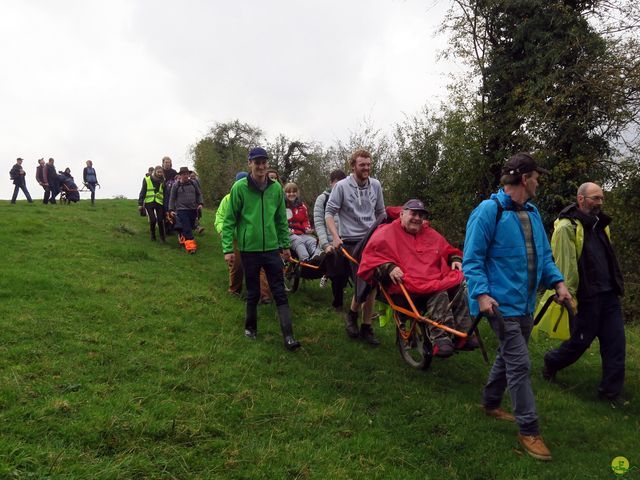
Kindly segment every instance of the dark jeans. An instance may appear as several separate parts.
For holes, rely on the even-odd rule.
[[[197,217],[197,210],[178,210],[177,214],[181,228],[182,234],[186,240],[194,240],[193,230]]]
[[[157,224],[158,229],[161,239],[165,239],[164,218],[164,209],[162,205],[154,203],[152,204],[146,204],[145,207],[147,213],[147,217],[149,222],[151,235],[155,238],[155,228]]]
[[[44,190],[43,202],[44,204],[48,204],[49,203],[50,193],[50,189],[48,185],[42,185],[42,187]]]
[[[345,270],[344,257],[336,252],[333,252],[325,257],[323,263],[327,277],[331,280],[333,298],[332,305],[335,308],[342,308],[344,301],[344,291],[349,277]]]
[[[53,204],[57,203],[55,198],[60,192],[60,188],[59,184],[55,184],[51,183],[49,185],[50,193],[49,202]],[[45,195],[46,197],[46,192]]]
[[[20,189],[21,190],[22,190],[25,196],[30,204],[32,201],[32,199],[26,187],[26,183],[24,178],[25,177],[21,176],[22,178],[16,181],[19,182],[15,184],[13,195],[11,201],[11,203],[15,203]]]
[[[576,362],[589,347],[595,338],[599,338],[600,352],[602,363],[602,379],[597,391],[607,396],[614,397],[620,394],[624,384],[626,342],[619,298],[614,292],[607,292],[588,299],[578,299],[578,312],[575,319],[575,324],[570,339],[562,343],[559,348],[548,352],[545,356],[545,363],[551,371],[556,372]]]
[[[342,260],[344,267],[343,267],[345,274],[349,276],[354,284],[354,296],[356,303],[363,304],[373,287],[370,285],[361,278],[357,276],[358,265],[350,260],[341,253],[338,255]],[[342,243],[346,251],[353,257],[353,253],[359,242],[359,241],[345,242]]]
[[[504,392],[508,387],[511,400],[513,413],[522,435],[539,435],[538,419],[530,376],[531,364],[527,345],[533,325],[533,320],[531,316],[504,318],[504,338],[500,341],[496,357],[483,392],[483,403],[486,408],[494,409],[500,406]],[[499,326],[497,318],[493,317],[488,320],[494,332],[499,336]]]
[[[283,263],[278,250],[264,252],[241,252],[241,259],[244,270],[247,293],[246,301],[247,307],[247,313],[245,321],[245,328],[253,330],[257,330],[257,306],[260,299],[260,268],[264,269],[271,292],[276,306],[288,305],[288,300],[284,284],[283,267]]]

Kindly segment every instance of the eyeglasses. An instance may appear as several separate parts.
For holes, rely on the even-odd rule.
[[[583,197],[594,201],[604,201],[604,196],[594,195],[596,196],[585,196]]]

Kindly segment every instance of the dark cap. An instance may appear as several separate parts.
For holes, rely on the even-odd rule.
[[[409,199],[403,206],[403,210],[407,210],[420,211],[424,212],[426,215],[427,211],[422,201],[418,199]]]
[[[250,150],[248,155],[248,159],[249,161],[254,160],[258,158],[263,158],[268,159],[268,155],[265,149],[264,149],[260,147],[255,147]]]
[[[19,157],[19,158],[16,159],[16,161],[23,161],[23,159]]]
[[[179,171],[178,172],[179,175],[185,173],[190,174],[191,172],[188,167],[184,166],[186,167],[180,167]]]
[[[537,165],[535,160],[529,153],[521,152],[514,155],[507,160],[502,168],[502,175],[520,175],[534,171],[536,171],[541,174],[549,174],[548,170]]]

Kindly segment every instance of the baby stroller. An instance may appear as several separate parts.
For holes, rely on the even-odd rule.
[[[472,320],[472,325],[465,333],[434,321],[419,312],[411,296],[402,283],[399,285],[403,302],[407,307],[399,305],[396,296],[396,302],[383,283],[378,282],[374,285],[378,290],[377,299],[388,306],[396,327],[396,341],[401,356],[405,362],[414,368],[425,370],[429,368],[436,352],[434,345],[429,335],[429,325],[445,331],[453,335],[457,350],[464,350],[468,339],[474,334],[478,340],[484,359],[488,361],[477,327],[481,315]],[[376,229],[380,226],[397,218],[402,207],[387,207],[387,216],[380,217],[357,246],[351,256],[343,246],[340,251],[349,261],[358,264],[367,243]],[[450,305],[461,295],[466,295],[466,285],[464,281],[451,301]]]
[[[80,200],[80,196],[78,187],[75,183],[73,177],[69,174],[71,173],[66,171],[64,172],[57,172],[59,173],[58,177],[60,185],[60,202],[64,204],[69,204],[72,202],[76,203]]]

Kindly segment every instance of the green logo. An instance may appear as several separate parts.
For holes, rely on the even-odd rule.
[[[611,463],[611,468],[616,477],[622,476],[626,474],[629,470],[629,462],[627,458],[623,456],[618,456],[613,459]]]

